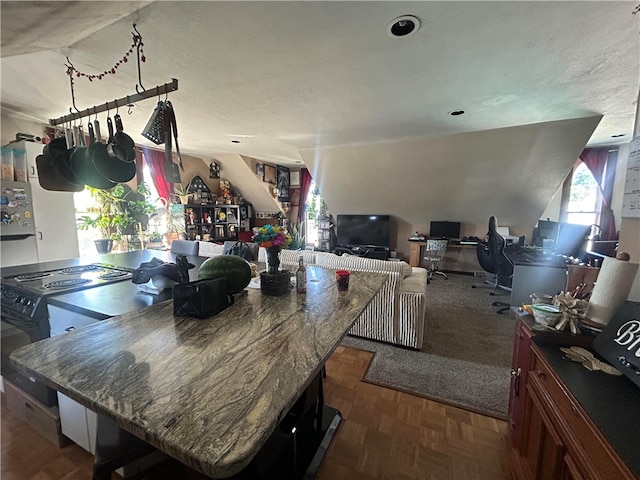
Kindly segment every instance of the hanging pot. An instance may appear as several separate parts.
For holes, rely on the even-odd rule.
[[[114,135],[113,130],[113,124],[110,118],[107,119],[108,126],[110,135],[110,139],[108,143],[108,153],[113,157],[124,162],[133,162],[135,159],[135,152],[134,148],[135,144],[132,138],[127,135],[123,130],[123,127],[120,115],[116,114],[114,118],[116,126],[116,131]]]
[[[85,184],[98,189],[110,189],[117,185],[117,182],[114,182],[103,176],[95,167],[91,157],[88,156],[89,151],[89,147],[75,147],[70,159],[70,164],[72,172],[75,174],[76,178]]]
[[[114,136],[113,123],[110,117],[107,117],[107,125],[109,134],[108,141],[106,145],[101,142],[96,142],[91,146],[90,157],[88,161],[91,165],[91,169],[98,175],[105,180],[105,184],[111,185],[103,188],[111,188],[120,182],[127,182],[135,176],[136,170],[135,162],[124,162],[118,158],[114,158],[109,152],[110,147],[114,141]]]

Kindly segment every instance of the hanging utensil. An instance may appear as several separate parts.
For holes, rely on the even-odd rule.
[[[159,100],[141,135],[158,145],[164,143],[165,139],[164,132],[163,115],[164,103]]]
[[[169,105],[169,109],[171,116],[171,125],[175,142],[177,155],[179,164],[182,171],[184,171],[183,163],[182,162],[181,155],[178,142],[178,135],[177,124],[174,110],[170,101],[164,102]]]
[[[170,105],[166,105],[170,102],[165,102],[163,114],[163,127],[165,135],[165,156],[164,171],[166,181],[170,183],[181,183],[181,180],[178,165],[175,164],[172,159],[172,143],[171,134],[172,130],[171,123],[171,113],[169,109]]]

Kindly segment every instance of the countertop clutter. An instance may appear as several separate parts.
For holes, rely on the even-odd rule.
[[[307,296],[296,295],[295,291],[280,297],[268,297],[253,289],[239,295],[234,304],[215,317],[204,320],[173,316],[173,306],[170,300],[137,311],[96,323],[70,333],[25,346],[11,354],[11,361],[20,369],[100,414],[194,469],[216,478],[232,476],[247,466],[296,400],[314,377],[358,316],[387,279],[385,274],[353,272],[349,291],[337,293],[333,271],[309,267]]]

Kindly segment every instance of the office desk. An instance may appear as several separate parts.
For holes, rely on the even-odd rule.
[[[482,270],[477,260],[476,249],[476,245],[466,245],[448,243],[447,248],[447,253],[444,261],[440,268],[442,270],[456,272],[464,272],[471,273]],[[422,262],[424,247],[427,245],[427,241],[410,241],[409,264],[415,267],[422,266]]]
[[[11,353],[11,361],[22,371],[39,379],[85,406],[110,419],[121,427],[205,475],[216,478],[230,477],[249,465],[297,399],[321,370],[323,365],[362,311],[386,281],[388,275],[365,272],[352,272],[349,291],[337,292],[334,271],[309,266],[307,295],[297,295],[294,290],[280,297],[268,297],[253,288],[239,295],[234,304],[213,318],[199,320],[191,317],[174,317],[171,300],[141,310],[99,322],[69,333],[27,345]]]

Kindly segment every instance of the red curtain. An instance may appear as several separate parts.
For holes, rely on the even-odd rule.
[[[617,240],[617,233],[614,214],[610,206],[611,202],[613,187],[613,169],[611,164],[607,170],[607,178],[602,187],[603,179],[609,158],[609,153],[608,149],[585,149],[581,154],[579,158],[590,170],[598,185],[601,196],[602,202],[600,213],[601,240]]]
[[[300,169],[300,199],[298,211],[298,222],[302,223],[305,219],[306,206],[306,202],[310,187],[312,182],[312,178],[307,168]]]
[[[153,182],[159,196],[168,202],[170,200],[171,186],[165,179],[164,165],[165,159],[165,153],[147,148],[143,148],[143,155],[146,162],[149,167]]]

